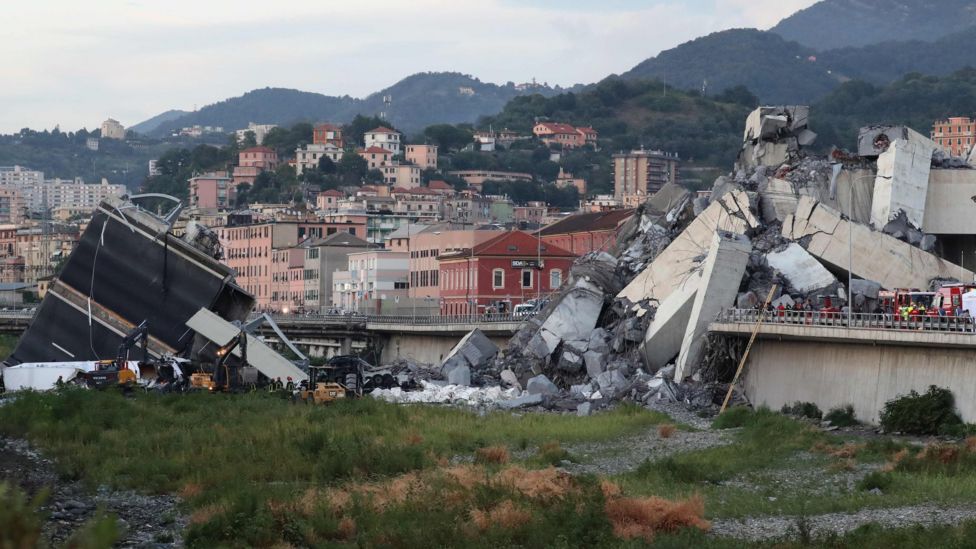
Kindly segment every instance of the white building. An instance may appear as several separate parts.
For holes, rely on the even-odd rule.
[[[16,186],[21,187],[36,184],[44,183],[44,173],[40,171],[32,170],[19,166],[8,166],[4,167],[0,167],[0,186]]]
[[[409,252],[395,252],[387,250],[371,250],[348,254],[348,270],[334,272],[333,277],[333,304],[342,309],[374,313],[381,312],[384,307],[388,310],[397,308],[395,304],[406,300],[408,294]]]
[[[255,136],[256,144],[258,145],[262,145],[265,137],[271,129],[278,127],[276,124],[256,124],[251,121],[246,129],[240,129],[235,131],[236,138],[238,142],[242,142],[245,138],[248,131],[253,132]]]
[[[301,175],[305,169],[318,168],[321,157],[326,157],[335,163],[339,162],[344,151],[336,145],[329,143],[323,144],[309,144],[302,148],[296,149],[296,174]]]
[[[148,160],[148,176],[158,176],[162,174],[157,165],[158,160],[154,159]]]
[[[110,118],[101,123],[101,137],[105,139],[114,139],[121,140],[125,139],[125,128],[117,121],[111,118]]]
[[[391,129],[382,126],[364,133],[364,139],[365,149],[369,149],[372,147],[377,147],[392,151],[394,155],[400,154],[401,150],[401,134]]]
[[[73,180],[65,180],[59,179],[47,180],[43,183],[24,186],[20,188],[27,208],[33,211],[42,211],[46,202],[47,208],[56,209],[60,208],[93,210],[103,200],[111,196],[121,196],[127,193],[126,186],[119,184],[109,184],[105,178],[100,184],[86,184],[80,177]]]

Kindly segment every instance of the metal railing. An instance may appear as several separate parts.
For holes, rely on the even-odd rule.
[[[291,314],[269,313],[270,317],[277,323],[281,324],[296,323],[361,324],[369,322],[373,323],[415,325],[449,325],[483,323],[503,323],[524,322],[536,315],[535,313],[507,314],[437,315],[422,315],[400,314],[395,315],[351,314],[314,314],[297,313]]]
[[[717,316],[717,322],[732,323],[745,323],[752,324],[758,321],[761,314],[764,323],[777,324],[840,327],[838,328],[908,331],[933,331],[957,333],[975,333],[976,325],[971,317],[941,316],[928,316],[922,315],[910,316],[882,313],[852,313],[849,318],[847,313],[815,311],[770,310],[765,312],[753,309],[726,309]]]

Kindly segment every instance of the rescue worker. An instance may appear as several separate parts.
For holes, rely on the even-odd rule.
[[[292,392],[295,390],[295,386],[291,376],[287,376],[287,382],[285,386],[285,390],[288,392]]]
[[[281,376],[277,377],[273,383],[273,390],[275,391],[279,391],[283,389],[283,385],[280,377]]]
[[[55,384],[56,388],[60,389],[64,387],[65,383],[62,375],[59,375],[57,379]]]
[[[781,303],[777,306],[778,316],[779,316],[781,320],[783,317],[785,317],[785,311],[786,309],[783,303]]]

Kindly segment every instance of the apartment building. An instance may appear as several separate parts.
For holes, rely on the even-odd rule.
[[[206,173],[189,179],[189,196],[191,208],[208,209],[227,209],[235,206],[237,197],[236,186],[233,179],[224,170]]]
[[[316,313],[326,313],[329,309],[337,308],[333,299],[333,276],[336,271],[349,271],[348,254],[366,251],[375,247],[363,239],[347,233],[336,233],[324,238],[312,238],[303,243],[304,255],[304,306],[306,311]]]
[[[394,130],[381,126],[368,131],[364,133],[364,144],[366,149],[373,147],[381,148],[390,151],[395,155],[401,153],[401,134]]]
[[[612,155],[614,170],[614,197],[625,207],[631,208],[639,205],[666,184],[677,182],[679,158],[676,154],[642,149],[624,153]]]
[[[423,145],[417,144],[405,145],[405,157],[406,161],[415,165],[422,169],[436,169],[438,164],[438,146],[425,144]]]
[[[950,117],[950,118],[936,121],[933,125],[933,129],[931,133],[931,139],[943,147],[954,156],[966,157],[976,143],[976,120],[968,117]]]

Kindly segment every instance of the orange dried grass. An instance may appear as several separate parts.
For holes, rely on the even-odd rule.
[[[472,522],[478,530],[483,532],[497,526],[507,530],[514,529],[523,526],[531,521],[532,517],[531,513],[524,509],[519,508],[510,500],[505,500],[488,510],[473,509],[470,513]]]
[[[507,464],[510,460],[510,455],[507,447],[499,445],[500,446],[494,446],[479,448],[475,451],[475,463],[494,464]]]
[[[623,539],[641,538],[647,541],[652,541],[658,532],[670,533],[686,527],[692,527],[704,530],[710,529],[710,523],[703,518],[704,510],[703,500],[697,495],[685,500],[671,501],[657,497],[635,498],[610,498],[605,505],[605,511],[611,523],[614,535]]]
[[[676,428],[673,424],[669,424],[661,424],[658,428],[658,434],[660,438],[665,439],[669,438],[676,432]]]

